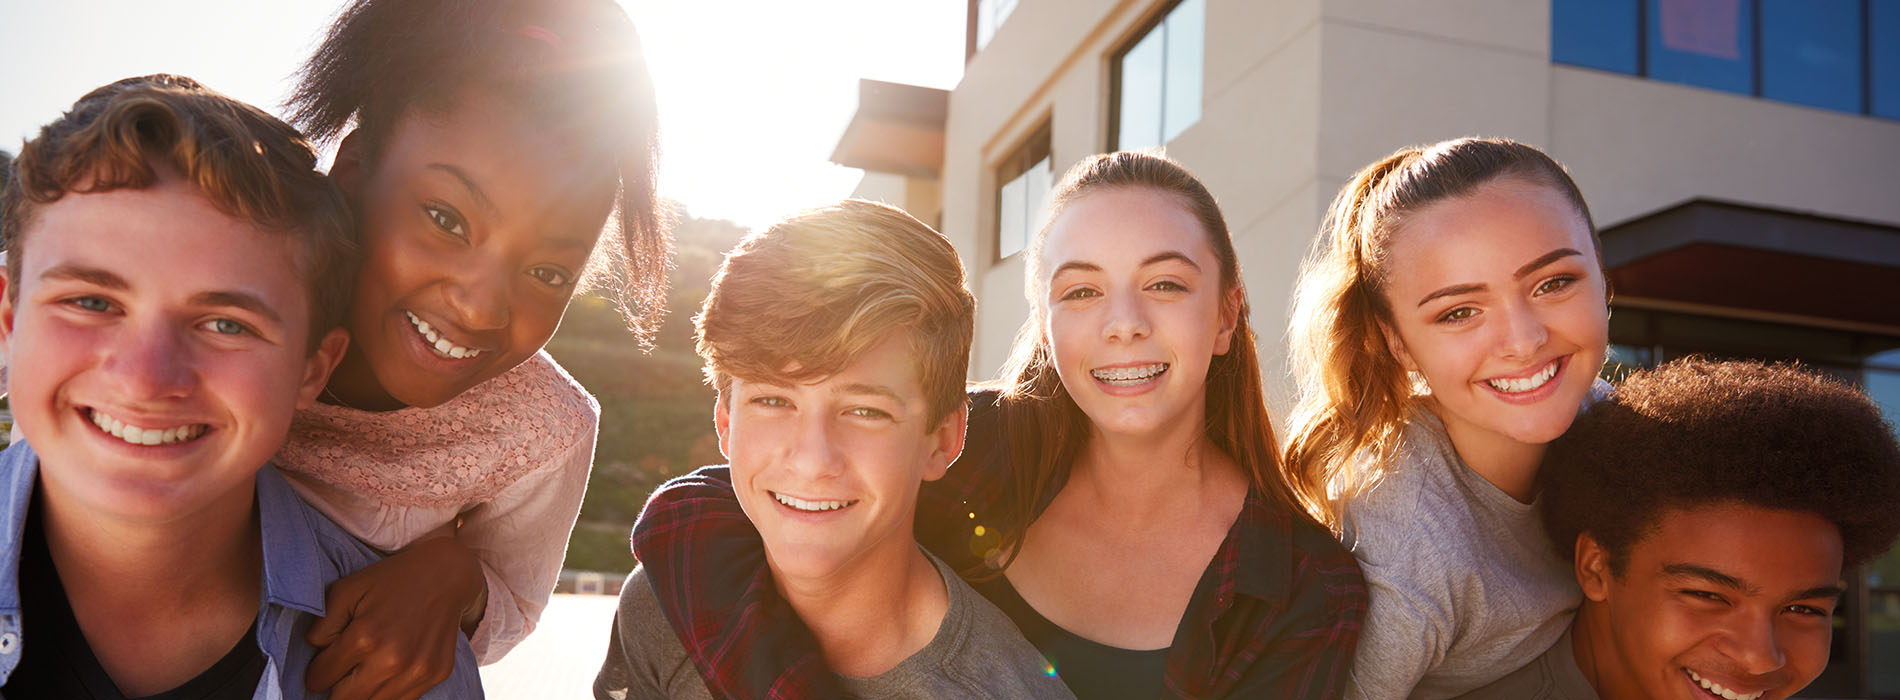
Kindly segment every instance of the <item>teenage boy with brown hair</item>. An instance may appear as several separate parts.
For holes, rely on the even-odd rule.
[[[0,693],[14,697],[299,698],[312,652],[303,631],[322,613],[327,583],[378,558],[296,496],[268,462],[284,441],[293,411],[314,402],[348,343],[341,322],[356,263],[351,221],[340,194],[316,168],[315,154],[294,130],[264,113],[181,77],[158,75],[124,80],[92,91],[21,149],[3,206],[7,271],[0,311],[14,417],[26,440],[0,453],[0,524],[6,538],[0,566]],[[426,697],[480,697],[472,654],[463,642],[456,672]]]
[[[703,488],[734,495],[761,539],[777,598],[812,633],[827,665],[855,696],[884,698],[1068,698],[1070,694],[1010,621],[941,562],[920,549],[912,530],[920,484],[941,477],[962,449],[967,418],[964,387],[975,307],[954,248],[945,238],[896,208],[849,200],[790,218],[741,242],[721,265],[696,326],[708,381],[716,386],[715,421],[721,451],[732,463],[681,478]],[[673,561],[648,560],[625,583],[606,661],[595,683],[596,698],[708,698],[711,694],[662,611],[647,576],[666,576]],[[660,548],[683,553],[694,548],[691,522],[662,525],[671,541]]]

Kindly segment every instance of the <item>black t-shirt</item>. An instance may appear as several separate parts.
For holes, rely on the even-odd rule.
[[[1153,650],[1131,650],[1108,646],[1076,635],[1045,618],[1025,601],[1005,577],[999,577],[971,585],[1011,618],[1025,637],[1057,670],[1057,674],[1079,700],[1152,700],[1161,696],[1164,686],[1168,648]]]
[[[40,524],[38,491],[28,509],[19,568],[19,586],[22,609],[21,636],[33,641],[22,646],[20,661],[0,691],[10,698],[71,698],[77,700],[127,700],[97,661],[75,618],[50,555]],[[256,641],[256,622],[223,657],[194,678],[173,689],[137,700],[251,700],[267,663]]]

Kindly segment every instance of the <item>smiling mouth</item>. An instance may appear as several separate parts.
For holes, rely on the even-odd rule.
[[[1167,371],[1170,366],[1166,363],[1154,363],[1154,364],[1090,370],[1090,375],[1098,381],[1115,386],[1126,386],[1139,384],[1155,379]]]
[[[146,446],[179,444],[192,441],[200,437],[209,429],[206,424],[191,424],[162,428],[149,428],[127,424],[98,409],[89,409],[90,419],[101,431],[129,444]]]
[[[1552,361],[1541,370],[1531,376],[1518,378],[1505,378],[1485,380],[1488,385],[1501,393],[1510,394],[1518,394],[1530,392],[1542,387],[1551,380],[1560,368],[1562,358]]]
[[[472,359],[480,354],[483,350],[468,348],[454,344],[438,332],[429,324],[418,317],[412,312],[405,312],[414,329],[425,339],[427,344],[434,353],[440,357],[452,359]]]
[[[842,509],[857,504],[859,500],[826,500],[810,501],[779,493],[767,491],[779,503],[795,510],[806,512],[822,512]]]
[[[1683,669],[1690,679],[1696,683],[1709,694],[1727,700],[1757,700],[1767,691],[1760,691],[1753,693],[1738,693],[1713,682],[1703,678],[1693,670]]]

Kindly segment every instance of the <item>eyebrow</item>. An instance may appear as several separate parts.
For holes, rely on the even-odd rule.
[[[202,292],[193,296],[190,301],[197,306],[238,308],[266,318],[274,324],[283,324],[281,316],[258,296],[244,292],[219,290]]]
[[[1542,268],[1566,257],[1582,255],[1579,251],[1569,248],[1560,248],[1547,253],[1522,266],[1513,273],[1513,280],[1520,280]],[[1479,283],[1448,286],[1427,294],[1417,303],[1420,307],[1435,299],[1444,297],[1484,291],[1488,289],[1488,285]]]
[[[496,208],[492,201],[471,175],[459,167],[451,164],[439,163],[429,163],[427,168],[445,172],[457,179],[477,202],[481,206],[492,215],[498,213]]]
[[[45,280],[72,280],[116,290],[125,290],[131,287],[123,277],[102,268],[87,267],[67,264],[54,266],[42,272],[38,278]]]
[[[1705,566],[1685,563],[1670,563],[1661,568],[1665,574],[1699,579],[1714,585],[1742,591],[1750,595],[1760,594],[1759,588],[1752,586],[1733,576]]]
[[[834,393],[844,394],[869,395],[884,397],[896,402],[902,403],[903,399],[891,388],[881,385],[861,383],[854,383],[835,388]]]
[[[1141,262],[1139,267],[1145,267],[1163,262],[1176,261],[1184,264],[1199,272],[1202,268],[1191,258],[1180,251],[1165,251],[1151,256]],[[1070,261],[1058,266],[1052,274],[1052,278],[1068,271],[1085,271],[1100,272],[1103,268],[1093,263],[1077,261]]]

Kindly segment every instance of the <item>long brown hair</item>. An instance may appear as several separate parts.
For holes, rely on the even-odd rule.
[[[1509,176],[1552,187],[1578,210],[1596,243],[1594,224],[1579,189],[1561,165],[1536,148],[1507,139],[1467,138],[1402,149],[1360,170],[1337,195],[1326,216],[1312,252],[1302,266],[1289,331],[1290,357],[1302,394],[1291,416],[1291,432],[1283,458],[1294,493],[1313,516],[1337,532],[1341,528],[1343,502],[1376,482],[1395,455],[1407,415],[1416,401],[1408,373],[1391,354],[1381,327],[1392,319],[1384,294],[1387,245],[1405,215],[1437,202],[1467,195],[1483,184]]]
[[[1042,331],[1048,312],[1044,290],[1042,250],[1053,223],[1068,206],[1089,195],[1119,189],[1146,189],[1167,193],[1199,221],[1218,260],[1223,294],[1242,287],[1233,241],[1215,199],[1191,172],[1166,157],[1138,152],[1120,152],[1093,156],[1072,167],[1056,187],[1041,226],[1027,249],[1026,292],[1033,312],[1018,334],[1000,378],[989,387],[1000,390],[999,415],[1007,433],[1013,488],[1004,505],[1000,566],[994,566],[990,576],[1006,568],[1020,551],[1026,529],[1063,482],[1089,434],[1089,421],[1063,386],[1051,359],[1051,350]],[[1280,463],[1263,391],[1254,335],[1248,321],[1248,306],[1243,294],[1230,347],[1226,353],[1213,357],[1205,382],[1205,436],[1246,471],[1254,488],[1271,500],[1298,512]]]

